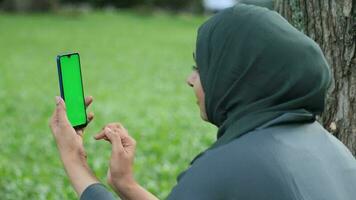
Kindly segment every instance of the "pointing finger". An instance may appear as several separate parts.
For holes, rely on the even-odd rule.
[[[94,136],[94,139],[98,140],[102,139],[107,138],[105,134],[104,130],[101,130],[98,134]]]

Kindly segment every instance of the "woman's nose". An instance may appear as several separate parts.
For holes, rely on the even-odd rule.
[[[193,87],[192,76],[191,75],[187,77],[186,82],[190,87]]]

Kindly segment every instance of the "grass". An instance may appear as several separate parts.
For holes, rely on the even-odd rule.
[[[94,112],[96,117],[86,130],[85,143],[89,163],[99,179],[106,184],[106,174],[110,153],[110,146],[104,141],[97,142],[91,137],[107,123],[117,121],[123,123],[137,142],[136,156],[134,169],[136,178],[140,184],[162,199],[166,197],[176,183],[176,176],[188,167],[191,159],[201,151],[207,148],[215,140],[216,128],[202,121],[199,116],[199,112],[193,92],[185,83],[185,77],[190,74],[197,27],[204,21],[204,17],[194,17],[187,15],[177,15],[157,14],[146,16],[129,12],[105,13],[101,11],[77,16],[68,16],[48,14],[20,15],[0,14],[0,191],[1,199],[31,199],[42,200],[77,199],[61,164],[56,147],[48,126],[48,121],[55,104],[54,96],[59,94],[55,57],[59,53],[78,51],[81,55],[85,94],[94,96],[95,102],[89,110]]]

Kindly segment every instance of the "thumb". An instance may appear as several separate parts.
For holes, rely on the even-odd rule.
[[[68,121],[66,113],[66,108],[64,100],[61,97],[57,96],[56,97],[56,104],[55,115],[56,121],[60,123]]]

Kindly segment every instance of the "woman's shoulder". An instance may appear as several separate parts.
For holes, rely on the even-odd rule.
[[[265,185],[270,183],[276,187],[270,188],[271,193],[274,189],[288,200],[288,196],[283,195],[288,193],[283,190],[282,183],[278,181],[278,176],[273,175],[279,172],[275,166],[274,160],[266,147],[262,147],[256,139],[262,141],[257,131],[249,134],[216,148],[207,150],[200,156],[195,161],[184,173],[180,178],[178,183],[174,188],[168,199],[182,199],[194,196],[194,199],[236,199],[236,196],[245,200],[246,195],[252,194],[257,188],[268,188]],[[257,199],[263,199],[263,196],[253,196]]]
[[[208,150],[203,154],[186,170],[184,175],[176,186],[172,195],[183,194],[188,191],[188,194],[204,194],[219,197],[226,197],[226,199],[238,197],[244,199],[295,199],[296,191],[300,190],[306,194],[316,197],[326,191],[320,189],[320,182],[325,182],[325,187],[329,189],[328,195],[334,199],[338,195],[342,188],[351,188],[347,185],[345,180],[356,184],[356,176],[345,175],[339,172],[345,171],[356,172],[356,162],[352,155],[347,151],[346,147],[317,123],[304,124],[268,127],[269,128],[252,131],[226,144],[213,149]],[[334,187],[331,183],[338,179],[340,187]],[[313,181],[309,178],[314,176]],[[312,193],[309,188],[313,188]]]
[[[347,148],[321,126],[317,121],[313,123],[305,124],[283,125],[270,127],[263,129],[257,129],[243,135],[226,144],[213,149],[209,149],[194,162],[190,167],[190,171],[195,172],[203,170],[209,170],[213,173],[218,174],[228,174],[228,176],[236,176],[240,177],[250,173],[278,174],[287,173],[291,166],[301,165],[304,161],[315,162],[321,158],[328,162],[332,162],[330,155],[335,155],[336,151],[340,153],[339,157],[345,157],[345,159],[353,159]]]

